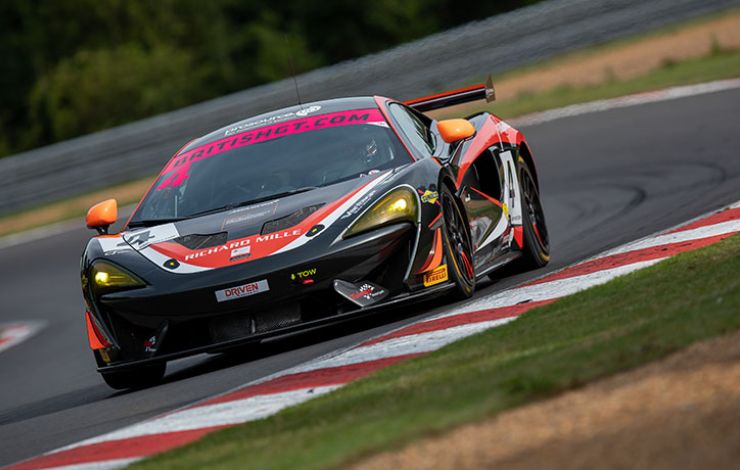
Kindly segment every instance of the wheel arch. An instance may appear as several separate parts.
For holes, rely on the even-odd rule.
[[[538,190],[539,188],[539,178],[537,170],[532,154],[526,141],[522,140],[518,147],[518,154],[524,159],[531,171],[534,177]]]
[[[443,172],[440,176],[439,182],[439,186],[445,185],[449,187],[453,192],[453,193],[457,194],[459,189],[455,183],[453,178],[452,177],[452,176],[445,172]]]
[[[470,235],[470,224],[467,211],[462,201],[460,192],[462,191],[463,187],[458,188],[452,175],[448,172],[443,171],[440,175],[439,182],[439,190],[441,191],[443,185],[448,187],[454,196],[457,205],[463,218],[469,235]]]

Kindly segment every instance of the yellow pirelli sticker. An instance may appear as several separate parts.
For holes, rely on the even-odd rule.
[[[447,266],[448,265],[444,264],[425,274],[423,278],[423,283],[425,287],[429,287],[440,283],[448,280],[448,275]]]

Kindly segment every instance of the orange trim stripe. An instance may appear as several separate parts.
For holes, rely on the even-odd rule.
[[[88,338],[89,344],[91,349],[94,350],[102,349],[112,346],[98,330],[95,325],[90,312],[86,312],[86,319]]]
[[[503,208],[503,206],[502,202],[490,196],[471,186],[470,189],[471,189],[480,195],[484,197],[499,207]]]
[[[533,228],[536,236],[540,241],[540,242],[544,244],[540,233],[536,223],[533,222],[532,225]]]
[[[504,122],[493,115],[490,115],[479,129],[459,163],[459,167],[456,184],[459,188],[466,173],[474,161],[487,149],[497,142],[510,144],[520,146],[524,139],[521,133],[515,129],[510,127],[499,129],[498,124]]]
[[[426,272],[436,268],[441,264],[443,251],[441,230],[439,227],[434,233],[434,237],[433,244],[432,248],[425,263],[421,269],[416,273],[418,274]]]
[[[441,212],[429,223],[428,227],[431,228],[439,221],[442,216],[442,214]]]
[[[514,238],[519,248],[523,248],[523,227],[521,226],[515,226],[513,229],[514,234]]]
[[[229,241],[226,245],[244,242],[252,247],[251,256],[232,262],[230,258],[230,250],[223,250],[211,256],[189,259],[189,256],[204,250],[193,250],[171,241],[165,241],[155,245],[150,245],[150,248],[164,256],[170,257],[182,262],[186,262],[194,266],[205,268],[217,268],[256,260],[272,255],[276,252],[302,236],[315,225],[321,223],[343,204],[378,178],[384,177],[388,173],[383,173],[335,201],[323,207],[295,226],[287,228],[284,231],[291,232],[289,236],[271,239],[256,245],[252,243],[263,235],[257,234]]]
[[[468,276],[472,278],[474,274],[474,270],[472,265],[466,253],[463,250],[462,254],[461,252],[463,260]]]

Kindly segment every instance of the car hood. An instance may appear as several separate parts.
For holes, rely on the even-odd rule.
[[[144,228],[133,229],[121,233],[124,242],[162,269],[175,273],[184,274],[204,271],[248,262],[296,249],[321,237],[331,227],[348,225],[360,211],[373,200],[377,192],[390,178],[392,170],[370,176],[366,176],[297,194],[191,219]]]

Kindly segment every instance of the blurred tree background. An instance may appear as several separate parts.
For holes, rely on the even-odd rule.
[[[538,0],[501,0],[485,2],[468,0],[374,0],[368,3],[344,0],[303,1],[233,0],[2,0],[0,8],[0,157],[110,127],[292,75],[291,59],[297,73],[386,49],[460,24],[524,6]]]

